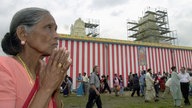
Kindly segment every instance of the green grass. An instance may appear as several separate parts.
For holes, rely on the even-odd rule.
[[[124,96],[119,96],[117,97],[113,94],[115,93],[109,94],[101,94],[102,105],[103,103],[103,108],[173,108],[173,103],[171,95],[168,95],[164,98],[166,99],[159,98],[159,102],[153,102],[145,103],[144,101],[144,97],[138,97],[136,96],[132,97],[130,96],[131,92],[125,92]],[[74,94],[71,95],[67,97],[61,96],[62,101],[63,99],[64,104],[64,108],[85,108],[88,98],[88,96],[84,96],[78,97]],[[184,106],[183,101],[182,99],[182,104],[184,107],[182,108],[191,108],[192,106]],[[192,102],[192,97],[190,97],[190,102]],[[97,108],[95,103],[94,108]]]

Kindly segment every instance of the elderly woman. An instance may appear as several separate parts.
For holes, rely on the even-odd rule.
[[[1,44],[4,52],[10,56],[4,57],[0,57],[0,108],[57,108],[61,107],[61,100],[60,103],[57,97],[59,91],[57,91],[61,84],[71,63],[71,59],[69,57],[69,52],[64,48],[57,48],[57,43],[58,37],[56,32],[57,26],[53,17],[47,10],[39,8],[26,8],[17,12],[13,17],[10,26],[10,31],[4,37]],[[43,57],[50,56],[48,63],[46,65],[43,61]]]

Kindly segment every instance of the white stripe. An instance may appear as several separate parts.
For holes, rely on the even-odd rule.
[[[165,49],[162,49],[162,53],[163,61],[163,71],[166,71],[166,62],[165,55],[166,57],[165,53]]]
[[[88,43],[86,42],[84,42],[84,71],[87,73],[91,71],[89,70],[88,69],[88,52],[89,54],[88,49]]]
[[[95,63],[93,64],[98,65],[98,43],[94,43],[95,45]],[[101,69],[101,68],[100,67],[100,69]]]
[[[174,50],[174,53],[175,65],[177,68],[178,71],[178,61],[177,54],[178,56],[177,51],[178,50]]]
[[[154,47],[152,51],[153,51],[153,59],[154,61],[153,62],[155,73],[157,73],[157,67],[156,66],[157,62],[156,57],[156,52]]]
[[[167,50],[169,51],[169,62],[170,60],[169,67],[169,71],[168,69],[169,73],[171,70],[170,69],[172,66],[172,57],[171,53],[172,55],[171,49]]]
[[[77,59],[79,59],[79,71],[78,69],[79,73],[84,73],[82,71],[82,42],[79,42],[79,53]],[[82,74],[82,75],[83,75],[84,74]]]
[[[73,52],[73,88],[76,88],[76,55],[77,51],[76,53],[77,49],[76,51],[77,46],[76,43],[77,45],[76,41],[74,41],[74,45],[73,50],[74,54]]]
[[[117,46],[115,43],[114,48],[114,69],[116,74],[117,72],[117,53],[116,55],[117,50],[116,46]]]
[[[181,57],[180,50],[178,50],[178,65],[179,63],[178,69],[179,67],[178,72],[180,72],[181,64]]]
[[[146,61],[147,63],[146,70],[150,68],[149,63],[150,59],[149,61],[149,52],[148,54],[149,49],[150,48],[146,47]]]
[[[136,69],[136,73],[139,75],[139,70],[140,72],[138,62],[138,50],[137,49],[139,48],[135,46],[134,49],[135,47],[135,58],[136,62],[135,60]]]
[[[150,58],[149,56],[150,62],[150,67],[152,70],[153,73],[154,71],[153,67],[152,54],[152,48],[150,46],[149,50]]]
[[[129,51],[130,46],[127,45],[126,47],[127,51],[127,62],[126,60],[128,69],[128,75],[129,75],[131,70],[130,69],[130,61],[131,63],[130,56],[130,49]]]
[[[122,53],[121,48],[123,46],[119,45],[118,46],[118,50],[119,58],[118,56],[119,62],[119,70],[118,70],[120,75],[122,75],[122,61],[121,56],[122,58],[121,51]]]
[[[189,57],[188,55],[189,59],[189,65],[191,69],[192,67],[191,68],[192,65],[192,57],[191,53],[192,51],[187,52],[189,53]]]
[[[124,78],[124,84],[125,86],[127,82],[126,75],[126,61],[127,60],[123,59],[123,68],[124,72],[123,70],[124,76],[123,75]],[[126,57],[125,52],[125,45],[122,45],[123,49],[122,53],[123,51],[123,58]]]
[[[187,49],[186,53],[187,57],[186,60],[187,58],[188,67],[190,67],[190,62],[189,51]]]
[[[103,67],[105,63],[104,73],[107,75],[109,75],[108,71],[109,73],[109,70],[110,66],[108,62],[109,57],[108,59],[109,55],[109,51],[108,53],[109,49],[108,51],[109,47],[107,44],[105,47],[105,44],[103,44],[104,48],[104,55],[103,56],[105,57],[105,61],[103,65]]]
[[[154,49],[156,50],[156,55],[157,61],[156,60],[157,63],[158,68],[157,66],[157,72],[160,72],[160,64],[159,55],[158,50],[159,52],[158,48]]]
[[[104,68],[103,64],[103,60],[104,62],[103,57],[103,49],[102,45],[104,45],[100,43],[100,45],[98,42],[98,44],[100,48],[100,67],[101,71],[100,69],[101,75],[105,74],[106,75],[103,71],[103,66]],[[106,67],[107,67],[107,66],[106,65]]]
[[[163,70],[163,66],[164,68],[162,60],[163,59],[162,54],[162,49],[160,47],[159,52],[160,62],[160,66],[161,68],[160,69],[162,73],[164,69]]]
[[[61,45],[63,48],[66,47],[65,44],[66,40],[61,40]]]
[[[180,70],[179,71],[180,67],[180,56],[179,51],[178,49],[176,54],[177,56],[177,61],[178,65],[177,63],[178,67],[177,65],[178,69],[178,73]]]
[[[185,50],[182,50],[183,58],[184,66],[187,67],[186,59]]]
[[[68,43],[68,48],[67,48],[70,53],[71,53],[71,41],[68,40],[68,41],[67,45]],[[71,68],[69,68],[67,72],[67,76],[68,74],[72,79],[72,76],[70,76]],[[72,60],[71,56],[70,57]],[[67,41],[66,39],[65,41]],[[73,63],[73,60],[72,61]]]
[[[90,55],[90,70],[87,70],[91,72],[91,71],[93,67],[93,43],[90,43],[90,53],[89,51]]]
[[[131,46],[131,59],[130,57],[131,61],[129,62],[132,62],[132,71],[131,69],[132,73],[135,73],[134,67],[135,61],[133,55],[134,53],[133,46]]]
[[[169,61],[167,49],[165,49],[166,62],[166,72],[168,72],[169,63],[168,59]]]
[[[187,67],[189,67],[188,61],[188,57],[187,50],[185,50],[185,58]]]
[[[110,87],[113,87],[113,78],[112,75],[113,77],[112,69],[113,71],[112,62],[112,46],[113,45],[109,44],[109,50],[108,54],[109,52],[110,65]]]

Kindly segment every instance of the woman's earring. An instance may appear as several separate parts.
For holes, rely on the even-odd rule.
[[[21,41],[21,45],[25,45],[25,41]]]

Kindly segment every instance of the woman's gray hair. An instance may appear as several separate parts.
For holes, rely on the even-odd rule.
[[[30,8],[26,8],[21,10],[16,13],[12,19],[10,27],[10,34],[14,34],[15,33],[18,26],[25,26],[25,28],[29,28],[38,23],[42,18],[45,14],[49,14],[49,11],[46,10],[41,8],[32,7]]]
[[[29,31],[31,27],[32,27],[40,21],[46,14],[50,14],[49,11],[48,11],[44,9],[35,7],[30,7],[32,8],[25,8],[17,12],[13,17],[10,26],[10,30],[8,34],[7,32],[2,40],[1,45],[4,52],[9,55],[15,55],[22,51],[22,47],[21,42],[18,37],[16,33],[16,31],[19,26],[23,26],[27,32],[28,31]]]

